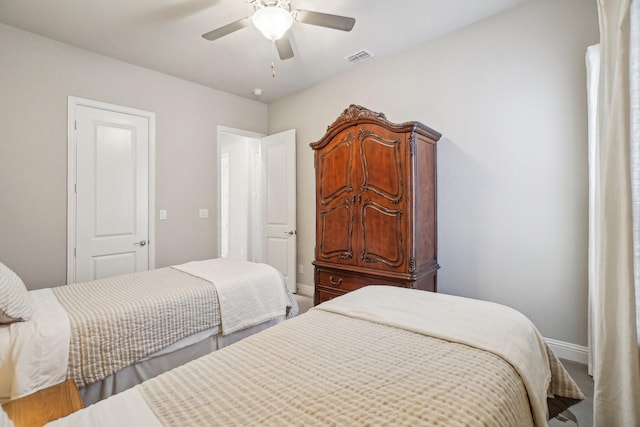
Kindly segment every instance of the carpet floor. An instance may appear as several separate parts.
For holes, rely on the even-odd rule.
[[[588,374],[587,365],[572,361],[562,359],[561,361],[571,376],[585,395],[585,399],[579,403],[571,407],[570,409],[576,417],[580,427],[593,427],[593,405],[594,387],[593,378]],[[549,422],[549,427],[565,427],[572,426],[574,422],[564,422],[554,419]]]

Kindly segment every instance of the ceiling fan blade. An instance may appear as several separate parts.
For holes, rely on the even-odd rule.
[[[278,53],[281,60],[291,59],[294,55],[293,49],[288,35],[286,33],[284,36],[277,40],[275,42]]]
[[[353,27],[355,23],[355,18],[341,16],[305,10],[295,10],[291,13],[297,21],[302,23],[319,26],[345,31],[350,31]]]
[[[236,21],[204,34],[203,33],[202,37],[210,41],[212,41],[227,35],[240,29],[244,28],[249,25],[251,21],[250,16]]]

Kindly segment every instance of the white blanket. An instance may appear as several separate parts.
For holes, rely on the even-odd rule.
[[[56,298],[51,289],[29,291],[28,295],[34,308],[33,318],[28,321],[9,324],[10,340],[10,355],[8,361],[11,367],[6,372],[12,374],[2,378],[3,382],[11,382],[11,400],[20,397],[61,382],[66,379],[68,363],[68,350],[70,335],[70,327],[67,314]]]
[[[283,277],[276,269],[266,264],[226,258],[218,258],[191,262],[171,267],[208,281],[214,284],[218,297],[223,335],[227,335],[250,326],[285,315],[287,302],[283,287]]]
[[[111,426],[129,426],[162,427],[162,423],[157,418],[147,404],[137,388],[131,388],[91,405],[87,409],[75,412],[66,417],[51,422],[45,425],[51,427],[61,426],[68,427],[77,427],[98,426],[102,427]]]
[[[314,308],[397,327],[419,333],[454,342],[460,343],[491,352],[501,357],[513,366],[522,378],[528,393],[533,415],[537,426],[547,426],[547,407],[546,400],[551,378],[551,373],[547,354],[543,339],[531,321],[518,311],[499,304],[448,295],[387,286],[368,286],[323,303]],[[397,310],[399,306],[404,307],[402,311]]]

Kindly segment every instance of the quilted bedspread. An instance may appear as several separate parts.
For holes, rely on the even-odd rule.
[[[67,312],[71,328],[69,351],[69,364],[67,377],[75,380],[78,386],[84,386],[100,380],[144,357],[181,339],[202,330],[215,327],[221,323],[215,288],[207,281],[167,267],[150,271],[123,275],[55,288],[53,292]]]
[[[378,323],[316,309],[139,385],[138,389],[157,418],[164,426],[203,425],[281,426],[286,425],[314,426],[325,425],[344,426],[389,425],[463,426],[478,425],[514,427],[535,425],[525,385],[515,368],[498,355],[466,345]],[[561,366],[555,366],[550,370],[559,377],[551,379],[578,396],[580,392]]]

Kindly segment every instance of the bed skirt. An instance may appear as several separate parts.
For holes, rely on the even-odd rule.
[[[275,325],[283,321],[286,317],[281,317],[236,332],[223,337],[218,328],[214,328],[210,333],[203,338],[195,342],[189,337],[175,344],[171,347],[176,349],[172,351],[160,351],[153,355],[124,368],[102,380],[80,388],[80,392],[86,406],[90,405],[113,395],[124,391],[151,378],[219,349],[223,348],[251,335]]]

